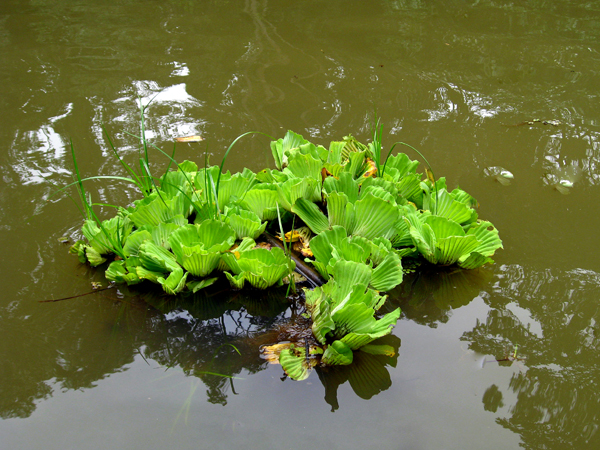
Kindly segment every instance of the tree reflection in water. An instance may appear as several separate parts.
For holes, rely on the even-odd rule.
[[[600,405],[599,391],[600,367],[598,363],[600,306],[597,301],[600,291],[600,277],[596,272],[577,270],[566,273],[550,270],[536,272],[518,265],[502,266],[491,297],[487,298],[490,308],[486,321],[477,323],[474,329],[463,334],[462,340],[467,341],[471,350],[502,359],[506,353],[506,349],[518,345],[519,356],[527,359],[520,362],[514,359],[505,363],[523,365],[512,376],[508,387],[516,396],[516,402],[508,407],[509,416],[496,419],[502,426],[521,435],[525,448],[586,448],[597,439]],[[503,395],[498,386],[492,384],[482,398],[484,410],[493,411],[503,406]]]

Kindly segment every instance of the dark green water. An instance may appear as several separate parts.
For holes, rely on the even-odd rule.
[[[598,228],[600,133],[600,6],[595,2],[571,1],[171,1],[3,1],[0,6],[1,152],[0,219],[3,286],[0,307],[0,449],[194,448],[229,449],[377,448],[382,449],[597,449],[600,408],[598,378],[600,271]],[[292,314],[286,305],[249,295],[167,306],[160,298],[115,289],[56,303],[38,301],[89,292],[91,281],[103,281],[103,275],[78,264],[58,238],[76,236],[82,221],[75,204],[64,196],[48,196],[72,179],[71,139],[84,176],[122,174],[101,131],[103,123],[126,159],[136,161],[139,118],[137,99],[147,102],[158,93],[147,113],[147,136],[159,147],[171,152],[174,137],[201,133],[217,163],[232,140],[245,131],[258,130],[280,138],[289,128],[322,145],[349,133],[367,142],[374,110],[385,125],[384,144],[402,140],[424,152],[437,173],[479,199],[479,216],[495,223],[506,247],[496,255],[496,264],[482,270],[410,277],[393,292],[387,308],[401,307],[404,314],[394,330],[400,355],[388,366],[366,361],[356,369],[314,373],[305,382],[281,381],[281,368],[266,365],[257,352],[276,325]],[[255,136],[236,146],[226,164],[231,171],[272,166],[267,138]],[[88,186],[98,202],[124,205],[139,195],[126,184],[96,182]],[[177,158],[201,161],[204,146],[178,145]],[[485,174],[488,167],[503,167],[515,175],[508,187]],[[552,185],[569,176],[575,184],[565,196]],[[153,170],[164,170],[167,161],[156,153],[152,158]],[[372,383],[364,383],[362,367],[372,368]],[[518,359],[501,362],[516,347]],[[225,373],[235,378],[216,377],[206,372]]]

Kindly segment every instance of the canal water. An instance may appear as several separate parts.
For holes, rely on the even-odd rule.
[[[2,1],[0,8],[0,172],[0,219],[3,287],[0,302],[0,449],[95,449],[99,448],[258,449],[587,449],[599,447],[599,337],[600,265],[598,236],[600,189],[600,5],[590,1],[484,1],[152,0]],[[247,131],[260,131],[279,139],[290,128],[318,145],[350,134],[368,143],[375,115],[384,126],[384,149],[400,140],[420,150],[451,188],[459,186],[479,200],[479,216],[494,223],[504,243],[493,264],[472,272],[452,270],[411,274],[391,294],[385,309],[402,308],[402,315],[390,338],[399,353],[387,361],[360,359],[354,367],[314,372],[302,383],[282,378],[282,370],[261,360],[259,346],[271,342],[278,326],[295,313],[281,297],[250,293],[203,295],[188,302],[169,302],[156,293],[118,287],[90,294],[92,281],[107,285],[102,273],[79,264],[62,241],[78,239],[82,220],[75,192],[53,194],[74,179],[73,149],[82,176],[125,175],[107,140],[107,133],[123,158],[133,165],[139,153],[140,103],[146,106],[145,135],[153,144],[171,154],[176,136],[203,135],[205,143],[176,145],[176,159],[203,162],[206,150],[217,164],[234,138]],[[236,144],[225,165],[230,170],[273,168],[268,138],[256,134]],[[87,184],[95,202],[124,206],[140,196],[133,186],[105,178]],[[154,172],[167,169],[168,159],[155,150],[149,159]],[[97,212],[108,219],[112,209],[98,206]],[[510,182],[498,175],[504,170],[514,174]]]

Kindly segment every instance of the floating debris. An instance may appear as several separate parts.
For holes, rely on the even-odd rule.
[[[181,143],[195,143],[199,142],[204,141],[204,138],[198,135],[193,135],[195,136],[180,137],[176,138],[175,141]]]
[[[510,185],[512,180],[514,179],[514,175],[509,171],[501,167],[497,166],[492,166],[485,169],[484,170],[485,175],[489,177],[494,179],[504,186]]]
[[[538,123],[544,125],[551,125],[556,127],[563,124],[562,123],[561,121],[556,119],[547,120],[537,119],[531,119],[533,120],[524,121],[516,124],[510,125],[506,125],[510,127],[515,127],[527,125],[532,126],[538,124]]]
[[[544,183],[550,186],[563,195],[568,195],[576,182],[581,178],[581,171],[576,161],[573,161],[570,165],[563,167],[555,168],[554,167],[550,173],[545,174]]]

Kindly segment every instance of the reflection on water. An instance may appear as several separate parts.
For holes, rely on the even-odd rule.
[[[340,408],[337,392],[340,385],[348,382],[356,395],[366,400],[390,388],[392,384],[391,378],[386,366],[397,367],[398,351],[400,344],[400,339],[392,334],[374,341],[377,344],[389,345],[395,349],[394,356],[374,355],[359,351],[355,352],[355,356],[352,364],[348,366],[333,366],[316,369],[320,380],[325,388],[325,400],[331,407],[332,413]]]
[[[491,281],[493,274],[487,267],[474,270],[464,270],[456,267],[442,268],[426,266],[422,269],[405,276],[402,284],[390,292],[390,300],[385,306],[386,310],[400,305],[403,316],[420,324],[436,327],[441,323],[447,322],[453,310],[467,305],[482,292]]]
[[[6,88],[0,99],[2,160],[0,164],[0,237],[3,247],[3,296],[0,302],[0,416],[28,420],[0,422],[7,440],[20,425],[28,432],[41,429],[35,419],[51,413],[60,432],[71,429],[71,416],[59,421],[55,399],[69,399],[69,392],[97,392],[102,380],[113,380],[112,388],[143,396],[138,384],[125,381],[139,355],[170,373],[180,370],[207,386],[209,403],[201,401],[203,417],[216,415],[238,432],[248,420],[232,417],[234,399],[250,394],[241,381],[209,373],[245,377],[276,412],[272,429],[284,429],[306,418],[286,417],[273,392],[312,402],[314,427],[345,416],[345,405],[369,397],[368,405],[384,405],[373,422],[393,418],[395,430],[416,416],[402,437],[415,436],[405,448],[463,448],[479,436],[491,448],[504,448],[506,434],[520,438],[525,448],[590,448],[598,439],[598,304],[600,263],[597,254],[597,206],[600,181],[600,119],[597,108],[600,73],[600,11],[596,2],[564,0],[521,3],[505,1],[444,2],[430,1],[321,2],[249,0],[243,2],[166,0],[142,4],[139,0],[103,2],[7,1],[0,5],[0,75]],[[71,139],[83,176],[123,174],[104,135],[103,125],[128,164],[137,164],[140,128],[139,101],[145,104],[157,94],[146,115],[147,137],[170,154],[175,136],[201,134],[216,164],[236,136],[251,129],[280,137],[290,128],[321,144],[351,133],[362,141],[368,141],[373,110],[385,123],[384,146],[402,139],[421,150],[453,187],[458,184],[480,200],[480,215],[499,227],[505,246],[496,266],[475,272],[453,271],[413,273],[392,295],[385,308],[402,307],[403,319],[393,332],[403,340],[399,361],[381,361],[355,373],[349,367],[320,370],[306,382],[270,384],[270,374],[257,349],[295,314],[286,302],[243,295],[200,297],[179,303],[121,288],[63,302],[40,304],[36,300],[75,295],[89,290],[89,281],[104,281],[99,273],[77,266],[57,238],[77,235],[81,220],[70,201],[44,201],[52,191],[72,180]],[[394,434],[375,436],[352,422],[336,422],[323,434],[312,433],[310,444],[338,448],[343,439],[396,450],[404,441]],[[261,170],[271,162],[267,139],[252,138],[233,150],[225,168]],[[125,205],[139,195],[132,187],[117,183],[89,183],[95,201]],[[178,144],[176,158],[201,162],[206,146]],[[457,335],[477,358],[474,369],[454,356]],[[119,424],[147,448],[146,432],[131,418]],[[483,171],[493,167],[511,172],[515,178],[504,187]],[[450,422],[457,411],[447,406],[455,389],[465,394],[459,410],[464,422]],[[483,414],[494,417],[499,426],[474,430],[468,426]],[[92,410],[100,418],[118,409],[106,399]],[[253,442],[238,443],[253,448],[268,448],[270,435],[263,433]],[[157,174],[166,167],[166,158],[152,153],[150,166]],[[324,385],[325,401],[310,398],[316,378]],[[233,448],[230,435],[220,440],[213,431],[214,448]],[[397,400],[409,390],[418,398],[409,408]],[[443,335],[432,350],[418,340]],[[154,422],[139,405],[132,416]],[[438,385],[445,388],[427,404],[428,396]],[[476,317],[480,320],[454,323],[456,317]],[[440,368],[444,353],[454,358]],[[442,414],[434,426],[427,426],[435,414]],[[195,434],[181,445],[200,442]],[[468,390],[485,382],[483,392]],[[36,445],[47,448],[45,435]],[[254,412],[255,403],[239,411]],[[329,439],[331,428],[341,433]]]
[[[566,443],[577,448],[595,440],[600,409],[600,400],[597,395],[600,372],[597,355],[600,344],[598,329],[600,310],[598,299],[600,292],[600,275],[594,272],[579,270],[566,272],[553,270],[537,271],[517,265],[507,265],[500,268],[489,302],[490,310],[485,322],[480,322],[470,331],[465,332],[461,339],[468,342],[471,350],[502,359],[517,346],[523,369],[514,373],[508,387],[516,396],[516,403],[508,406],[509,416],[498,419],[498,423],[522,436],[529,448],[558,448]],[[483,397],[484,409],[493,410],[501,406],[503,395],[498,386],[492,385]],[[516,359],[508,364],[520,362]]]
[[[79,323],[69,322],[74,339],[70,346],[59,349],[51,366],[54,373],[45,373],[38,380],[35,373],[24,373],[22,368],[8,364],[8,388],[3,391],[0,416],[5,418],[30,416],[39,400],[53,396],[52,385],[60,385],[62,390],[94,388],[96,381],[123,370],[138,354],[167,371],[180,367],[187,376],[196,377],[205,384],[208,403],[226,405],[230,394],[236,395],[235,379],[242,371],[254,375],[267,367],[267,362],[261,358],[259,350],[262,346],[276,342],[287,333],[290,326],[299,316],[299,305],[290,305],[286,295],[286,288],[271,289],[265,292],[249,290],[234,292],[223,286],[205,290],[192,296],[177,298],[166,297],[155,290],[141,293],[123,286],[99,292],[97,300],[88,300],[87,307],[93,304],[96,309],[113,303],[113,319],[100,320],[100,324],[90,323],[94,319],[85,315],[79,318]],[[338,410],[337,388],[347,382],[359,397],[368,399],[392,386],[386,366],[396,367],[400,339],[394,336],[387,336],[375,342],[392,346],[396,352],[393,357],[357,352],[356,362],[349,367],[317,368],[318,378],[325,387],[325,399],[332,407],[332,411]],[[83,346],[92,345],[97,336],[80,332],[86,329],[97,329],[98,325],[105,336],[104,344],[111,353],[98,362],[94,355],[78,351]],[[61,307],[58,303],[46,303],[45,308]],[[19,386],[19,391],[11,392],[11,386]],[[75,301],[78,299],[67,299],[63,302]],[[23,378],[17,383],[16,377]]]

